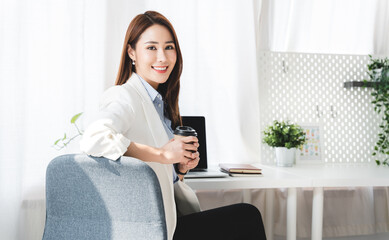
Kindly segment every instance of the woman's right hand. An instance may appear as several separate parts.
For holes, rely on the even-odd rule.
[[[161,148],[162,152],[162,155],[164,159],[164,163],[169,164],[180,163],[184,163],[184,164],[188,163],[188,161],[195,159],[200,155],[197,151],[199,145],[197,137],[191,136],[187,136],[189,137],[185,137],[174,139],[172,139],[166,144]]]

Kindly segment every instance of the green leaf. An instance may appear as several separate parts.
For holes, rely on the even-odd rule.
[[[381,163],[379,160],[375,160],[375,161],[378,166],[382,164]]]
[[[54,145],[57,145],[58,143],[61,139],[59,139],[55,141]]]
[[[61,139],[64,140],[66,139],[66,133],[64,133],[64,137]]]
[[[79,113],[75,115],[71,118],[71,123],[74,124],[77,120],[83,113],[82,111],[81,113]]]

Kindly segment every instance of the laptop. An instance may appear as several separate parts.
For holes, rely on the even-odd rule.
[[[186,178],[212,178],[225,177],[229,175],[216,169],[208,169],[207,153],[206,148],[206,133],[205,116],[182,116],[182,120],[183,126],[189,126],[196,130],[197,134],[197,137],[199,141],[199,146],[198,151],[200,155],[200,160],[196,168],[189,171],[185,177]]]

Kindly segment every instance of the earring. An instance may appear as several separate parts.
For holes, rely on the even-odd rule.
[[[132,65],[135,65],[135,60],[132,60]]]

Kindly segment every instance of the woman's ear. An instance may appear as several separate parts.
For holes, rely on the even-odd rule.
[[[130,58],[134,61],[136,61],[135,56],[135,51],[128,43],[127,48],[127,52]]]

